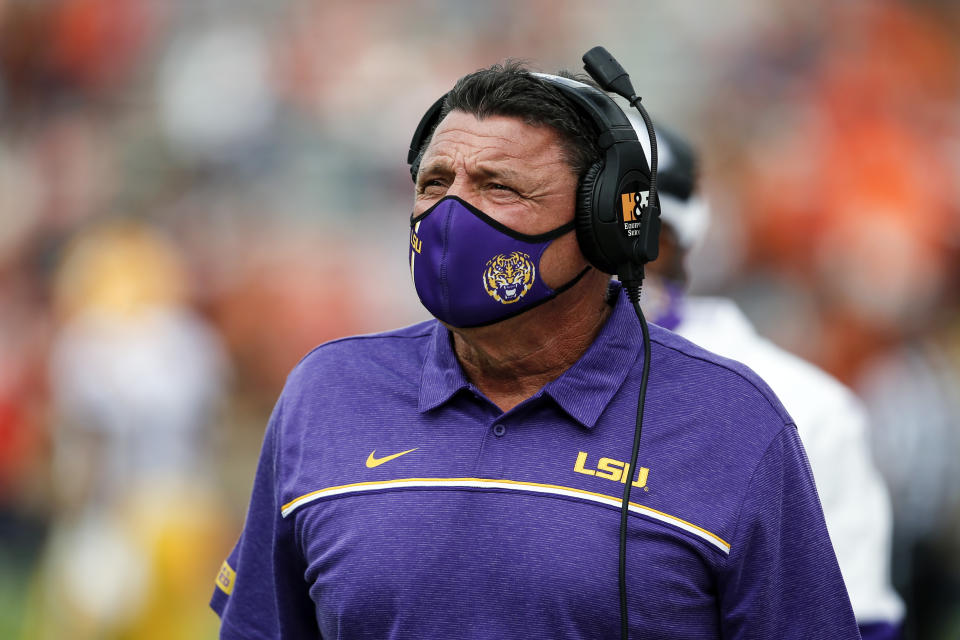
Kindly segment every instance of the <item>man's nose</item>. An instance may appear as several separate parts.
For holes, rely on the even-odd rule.
[[[448,187],[444,195],[447,196],[455,196],[464,200],[470,202],[475,194],[476,188],[466,175],[458,174]]]

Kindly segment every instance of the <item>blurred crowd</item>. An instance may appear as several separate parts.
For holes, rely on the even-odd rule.
[[[960,7],[950,0],[724,1],[703,3],[532,1],[320,0],[0,0],[0,638],[210,638],[216,635],[216,617],[205,607],[217,569],[240,528],[266,418],[290,368],[315,345],[337,336],[385,329],[426,318],[408,282],[405,239],[412,194],[404,159],[409,138],[422,112],[462,74],[510,57],[526,58],[545,71],[578,67],[581,53],[600,43],[628,68],[652,115],[693,139],[704,157],[703,179],[713,216],[708,239],[693,257],[694,290],[735,297],[765,334],[845,381],[871,411],[874,454],[891,490],[895,517],[894,580],[908,606],[907,640],[960,636],[960,302]]]

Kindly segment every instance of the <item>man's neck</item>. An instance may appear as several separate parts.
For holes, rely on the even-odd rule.
[[[594,341],[612,311],[605,299],[605,290],[607,275],[592,272],[575,286],[597,290],[597,295],[586,295],[572,290],[539,306],[510,319],[485,327],[453,330],[455,352],[468,379],[502,410],[506,412],[533,395],[547,383],[557,378],[578,360]]]

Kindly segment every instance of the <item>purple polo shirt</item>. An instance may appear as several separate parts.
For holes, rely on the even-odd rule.
[[[641,333],[632,309],[621,291],[612,314],[593,345],[566,373],[505,414],[467,381],[453,351],[449,331],[434,320],[388,333],[337,340],[315,349],[293,370],[268,425],[244,530],[218,577],[211,605],[221,616],[223,638],[619,638],[617,559],[620,502],[633,433],[642,362]],[[860,637],[825,526],[816,490],[795,427],[769,388],[745,366],[712,354],[656,326],[651,326],[652,361],[639,466],[633,477],[627,568],[631,634],[643,638],[856,638]]]

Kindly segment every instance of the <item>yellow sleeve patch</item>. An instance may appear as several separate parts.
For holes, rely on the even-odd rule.
[[[215,581],[217,587],[228,595],[232,593],[236,577],[236,573],[225,560],[222,565]]]

